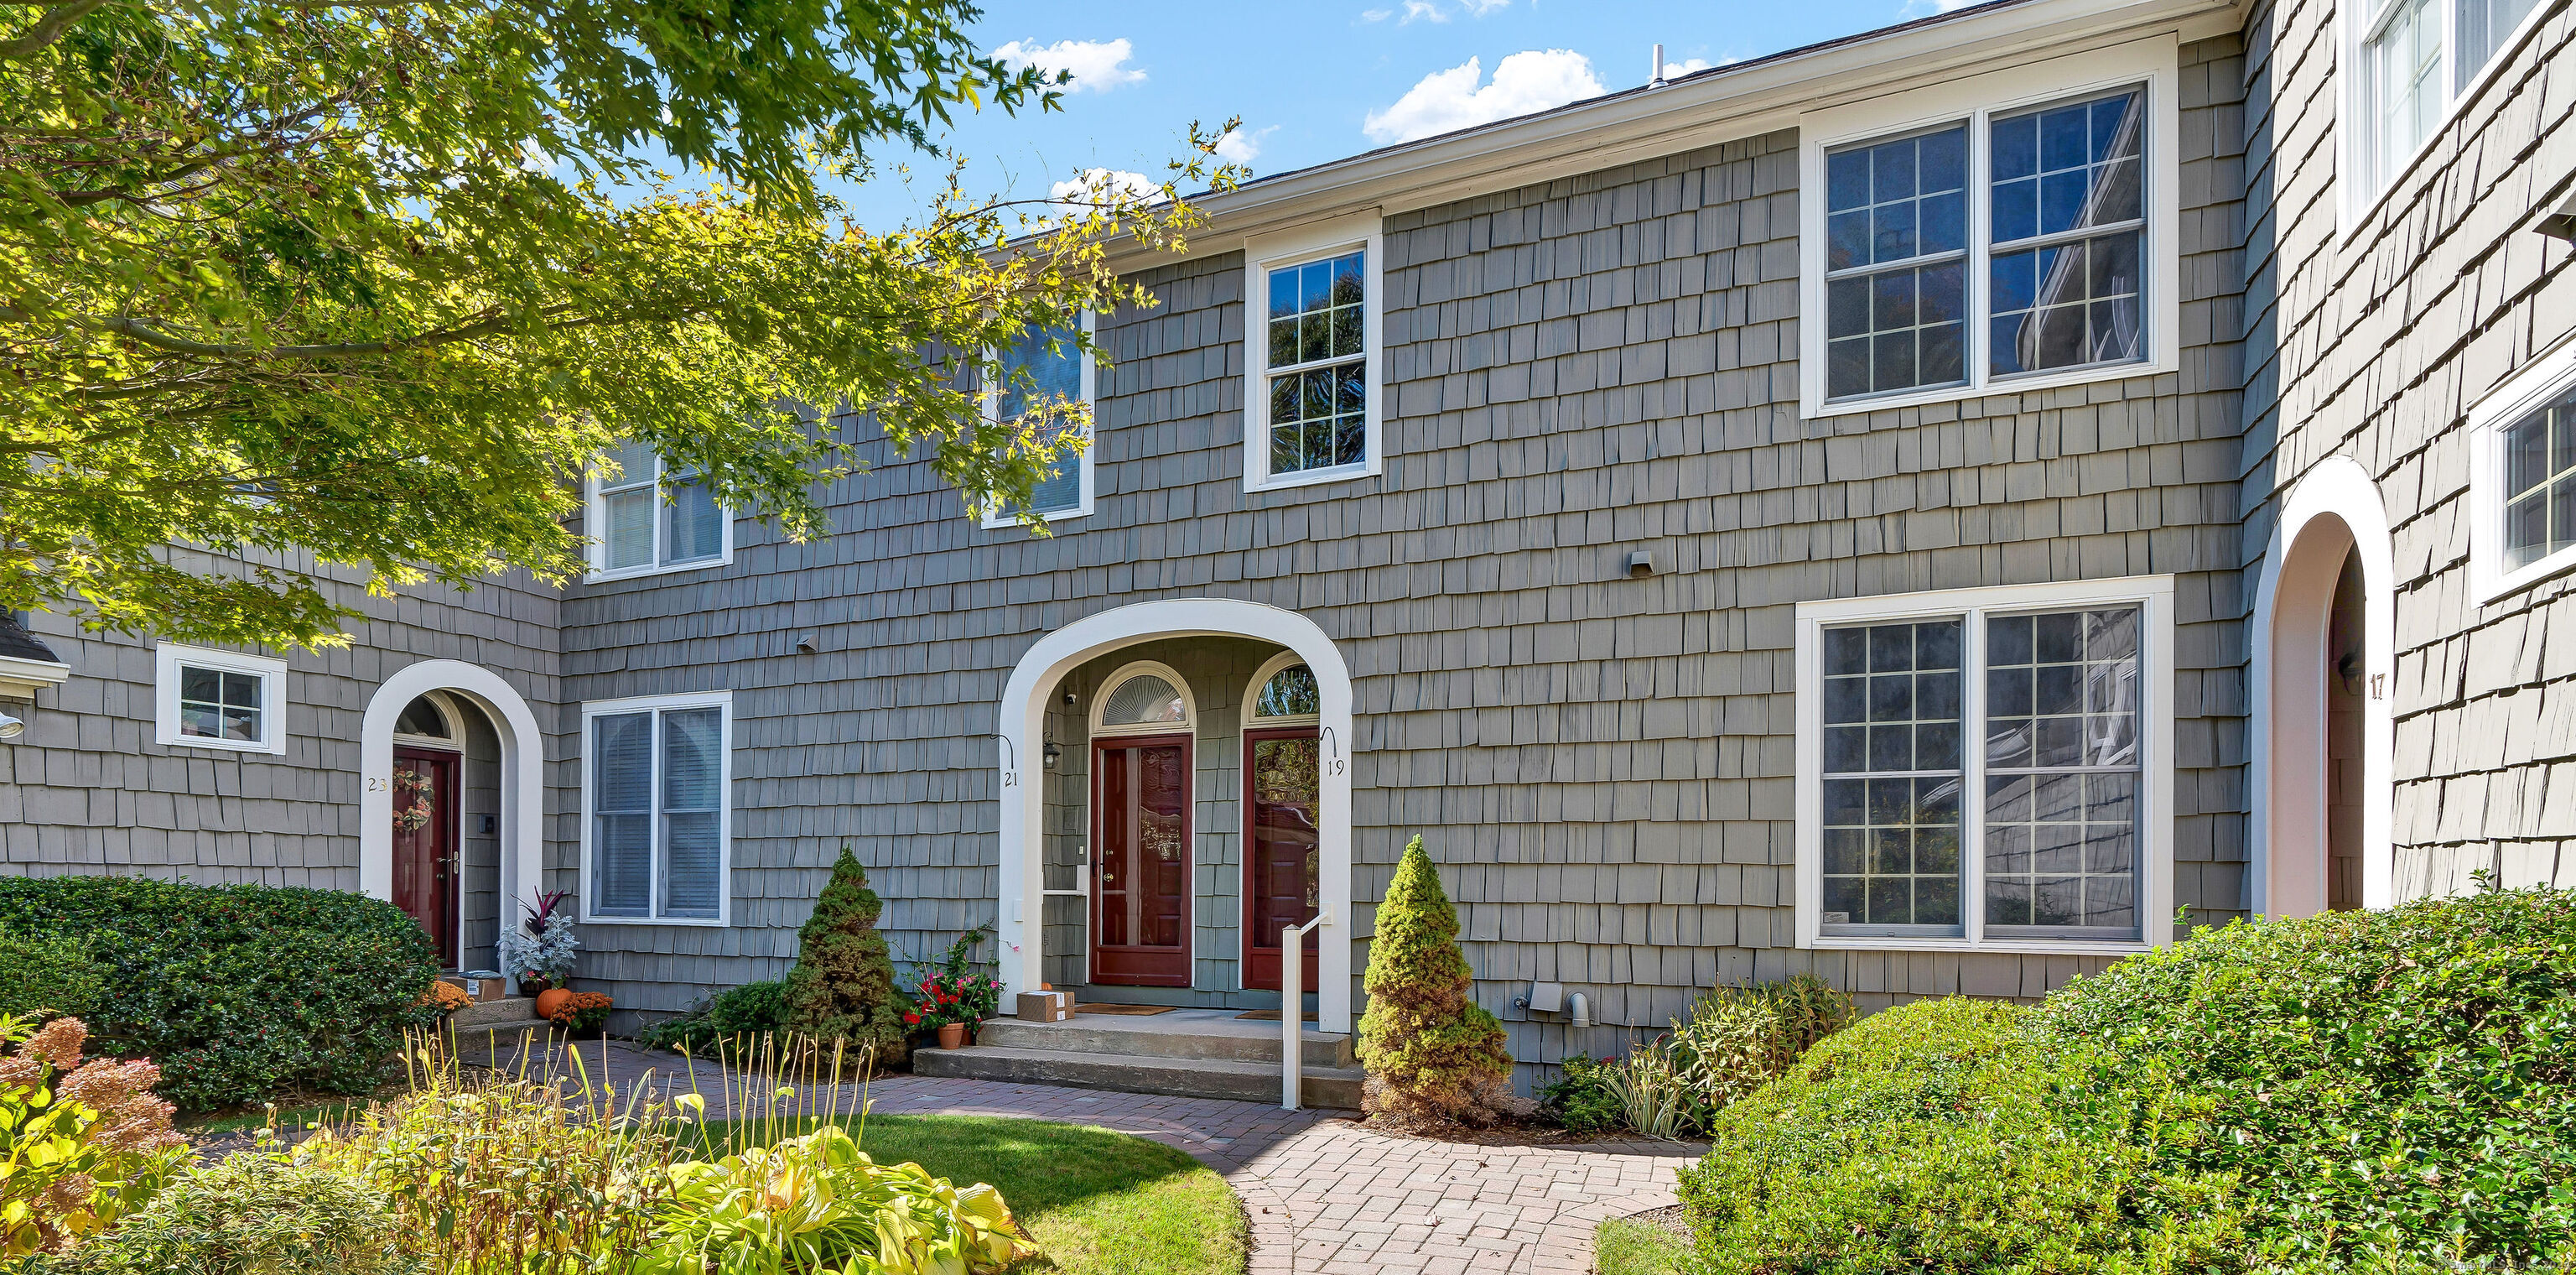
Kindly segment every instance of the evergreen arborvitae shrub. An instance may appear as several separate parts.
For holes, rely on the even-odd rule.
[[[846,1040],[850,1057],[888,1057],[899,1052],[906,1032],[902,1019],[907,1000],[895,989],[893,965],[884,936],[875,928],[884,904],[868,885],[865,870],[849,847],[843,846],[829,882],[800,932],[798,962],[787,979],[785,1026],[825,1041]]]
[[[1500,1117],[1526,1115],[1533,1105],[1510,1092],[1511,1064],[1498,1020],[1470,1000],[1472,972],[1457,944],[1458,920],[1418,835],[1410,841],[1377,915],[1364,984],[1369,1003],[1359,1028],[1357,1050],[1367,1070],[1363,1102],[1369,1111],[1407,1121],[1489,1123]]]

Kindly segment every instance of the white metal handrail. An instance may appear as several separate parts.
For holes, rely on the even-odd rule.
[[[1302,955],[1305,936],[1329,924],[1329,913],[1319,911],[1316,917],[1303,925],[1283,929],[1281,936],[1281,1017],[1283,1024],[1283,1108],[1292,1111],[1301,1110],[1302,1052]]]

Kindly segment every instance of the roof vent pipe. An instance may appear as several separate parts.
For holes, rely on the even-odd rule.
[[[1650,87],[1660,87],[1666,84],[1664,47],[1660,42],[1652,45]]]

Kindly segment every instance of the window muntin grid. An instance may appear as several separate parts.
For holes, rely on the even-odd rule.
[[[2375,189],[2389,182],[2435,128],[2446,105],[2444,8],[2434,0],[2394,0],[2378,10],[2380,17],[2363,47],[2364,77],[2372,100],[2363,118],[2370,133],[2367,150],[2370,185]]]
[[[2144,214],[2145,91],[2139,87],[1997,117],[1990,121],[1989,373],[1996,377],[2142,359],[2145,355]]]
[[[1359,466],[1367,461],[1366,416],[1368,394],[1365,345],[1365,249],[1268,270],[1267,365],[1269,472],[1275,476]]]
[[[2571,389],[2505,428],[2502,435],[2504,487],[2503,509],[2505,558],[2508,570],[2520,569],[2576,544],[2576,389]]]
[[[2126,606],[1991,616],[1985,621],[1983,868],[1987,933],[2039,932],[2074,937],[2130,938],[2142,932],[2139,913],[2141,721],[2141,608]]]
[[[1824,923],[1829,932],[1960,934],[1961,619],[1948,618],[1830,628],[1823,633],[1823,758],[1822,867]]]
[[[1826,230],[1827,396],[1845,397],[1953,383],[1965,380],[1965,259],[1968,239],[1967,127],[1964,123],[1917,135],[1875,140],[1827,153]]]
[[[244,743],[265,743],[265,680],[260,674],[182,664],[178,674],[179,734]]]

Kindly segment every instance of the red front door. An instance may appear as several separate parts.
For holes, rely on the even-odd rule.
[[[1286,928],[1310,921],[1318,911],[1320,796],[1317,729],[1311,726],[1245,732],[1246,902],[1247,957],[1243,984],[1248,988],[1281,988],[1281,936]],[[1303,937],[1301,986],[1311,992],[1317,988],[1318,936],[1310,932]]]
[[[1192,751],[1188,734],[1096,740],[1093,774],[1094,871],[1091,982],[1101,984],[1187,987],[1190,982],[1189,919]]]
[[[433,750],[396,748],[393,805],[393,897],[397,905],[417,920],[431,937],[444,969],[457,969],[457,754]]]

